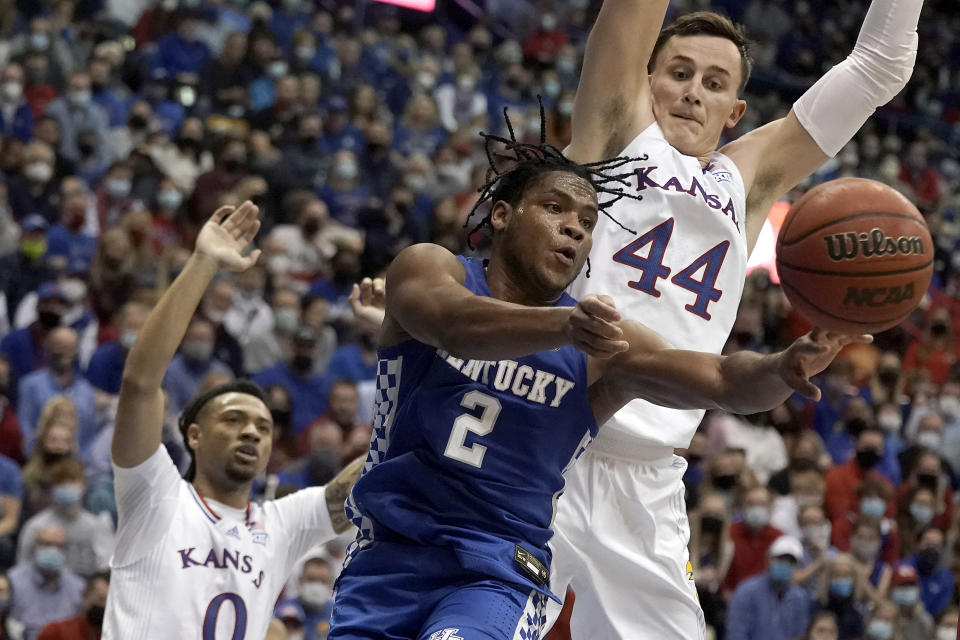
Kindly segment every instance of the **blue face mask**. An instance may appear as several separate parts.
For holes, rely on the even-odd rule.
[[[830,586],[830,594],[843,598],[846,598],[851,596],[853,592],[854,584],[853,580],[849,578],[836,578],[831,581]]]
[[[784,583],[788,582],[792,579],[794,570],[791,564],[782,560],[775,560],[770,563],[769,573],[772,580],[778,583]]]
[[[34,560],[37,567],[41,572],[47,575],[55,575],[60,573],[65,563],[65,556],[63,551],[57,547],[45,546],[43,547],[38,547],[34,556]]]
[[[886,510],[886,503],[882,498],[876,497],[862,499],[860,503],[860,512],[861,514],[869,517],[878,518],[882,517]]]
[[[919,526],[924,527],[933,519],[934,513],[932,508],[926,505],[916,503],[912,503],[909,508],[910,514]]]
[[[52,492],[52,497],[55,504],[66,507],[76,505],[82,497],[82,491],[80,487],[74,484],[55,485]]]

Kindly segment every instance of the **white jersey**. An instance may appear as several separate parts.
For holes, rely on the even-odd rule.
[[[113,466],[119,519],[116,548],[111,563],[111,581],[103,629],[103,640],[259,640],[265,637],[277,598],[297,560],[316,544],[326,542],[335,536],[324,498],[325,488],[307,488],[284,498],[238,510],[203,499],[188,482],[181,478],[163,446],[138,467],[126,469]]]
[[[746,272],[747,257],[745,189],[738,169],[728,157],[715,152],[705,170],[696,157],[683,155],[667,142],[657,124],[652,124],[619,155],[640,158],[615,172],[631,174],[629,192],[643,197],[640,201],[624,198],[609,208],[609,215],[638,234],[633,235],[602,214],[594,231],[588,278],[585,269],[570,287],[570,294],[579,299],[590,293],[610,295],[624,318],[638,321],[659,333],[676,348],[720,354],[736,318]],[[687,447],[702,417],[704,411],[674,410],[637,400],[626,406],[604,425],[592,446],[594,452],[629,458],[633,448]]]

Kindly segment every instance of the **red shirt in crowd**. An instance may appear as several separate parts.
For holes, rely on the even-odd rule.
[[[837,526],[838,521],[850,514],[859,512],[859,506],[857,496],[857,489],[865,477],[869,476],[886,486],[890,496],[894,496],[894,489],[890,482],[883,476],[875,471],[865,472],[853,458],[845,464],[833,467],[825,475],[826,491],[824,505],[824,509],[828,518]],[[893,517],[895,510],[895,502],[892,497],[889,501],[886,516]]]
[[[53,622],[44,626],[36,640],[99,640],[101,636],[100,630],[92,628],[83,615],[69,619]]]
[[[734,546],[733,554],[729,568],[720,589],[726,592],[732,592],[739,583],[766,570],[768,566],[767,551],[775,540],[784,534],[780,529],[767,525],[757,532],[753,532],[741,521],[730,526],[730,537]]]
[[[22,452],[22,436],[21,431],[17,417],[6,398],[0,397],[0,454],[1,454],[21,464],[24,462]]]
[[[880,555],[883,562],[893,567],[897,566],[900,561],[900,535],[894,522],[888,518],[884,518],[881,524],[882,542]],[[854,522],[856,517],[853,513],[832,522],[831,537],[831,543],[837,550],[848,553],[851,548],[850,544],[853,531]]]
[[[918,341],[910,344],[905,354],[902,367],[904,372],[920,369],[925,371],[929,374],[931,382],[936,385],[942,384],[948,378],[952,365],[958,360],[958,347],[949,350],[931,347]]]

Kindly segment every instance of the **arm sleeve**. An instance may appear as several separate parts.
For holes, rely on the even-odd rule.
[[[136,467],[124,468],[113,464],[115,489],[118,517],[118,525],[113,558],[111,565],[116,567],[131,563],[154,548],[169,529],[176,506],[182,479],[164,446],[160,445],[152,456]]]
[[[868,11],[853,51],[845,60],[831,69],[793,105],[793,109],[799,121],[824,153],[832,157],[851,139],[878,107],[884,105],[902,90],[912,74],[918,47],[917,26],[923,0],[873,0]]]

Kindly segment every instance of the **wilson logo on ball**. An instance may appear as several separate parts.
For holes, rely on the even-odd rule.
[[[911,299],[915,296],[913,283],[908,283],[904,286],[882,287],[876,288],[856,287],[850,286],[843,301],[843,305],[861,307],[880,307],[893,304],[898,304]]]
[[[922,237],[916,236],[901,236],[896,238],[888,236],[880,228],[873,228],[869,234],[865,232],[858,233],[851,232],[832,234],[823,237],[826,245],[829,258],[835,262],[839,262],[856,259],[859,255],[866,257],[876,257],[888,255],[903,255],[924,254],[925,250]]]

